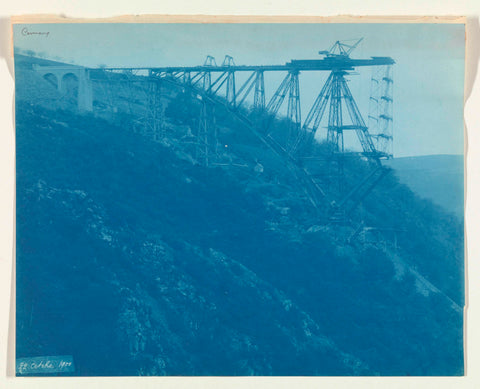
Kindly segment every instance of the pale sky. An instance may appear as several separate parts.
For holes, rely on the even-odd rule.
[[[317,59],[319,50],[328,50],[336,40],[357,39],[363,37],[363,41],[351,55],[352,58],[369,58],[373,56],[390,56],[397,62],[394,68],[394,153],[395,157],[436,154],[463,154],[463,112],[465,33],[464,25],[456,24],[60,24],[14,25],[14,47],[35,51],[52,60],[71,61],[83,66],[96,66],[100,65],[137,67],[154,66],[186,66],[202,64],[207,55],[215,56],[219,65],[226,54],[233,56],[236,65],[283,64],[293,59]],[[304,73],[300,75],[302,118],[306,115],[327,76],[326,72]],[[359,68],[356,75],[350,76],[350,88],[367,123],[371,72],[369,68]],[[275,90],[283,76],[266,76],[267,99]],[[25,27],[30,32],[48,32],[48,35],[29,35],[21,32]]]

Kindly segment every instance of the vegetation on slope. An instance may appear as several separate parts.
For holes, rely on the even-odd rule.
[[[356,224],[397,229],[396,240],[387,232],[382,243],[348,240],[356,227],[324,224],[313,210],[302,189],[280,158],[259,141],[226,110],[216,109],[220,143],[228,148],[209,169],[199,166],[189,145],[180,143],[189,126],[195,128],[197,102],[183,99],[181,111],[175,99],[166,111],[170,132],[161,143],[133,133],[126,119],[120,126],[96,117],[17,101],[17,356],[73,355],[78,375],[376,375],[454,375],[463,373],[462,319],[463,295],[463,225],[426,200],[419,199],[392,175],[386,177],[350,216]],[[354,181],[367,171],[369,165],[357,157],[346,161],[346,177]],[[338,190],[330,184],[332,195]]]

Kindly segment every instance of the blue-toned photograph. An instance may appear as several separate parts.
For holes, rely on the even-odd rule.
[[[16,182],[16,375],[21,376],[464,376],[464,90],[465,24],[451,23],[48,23],[44,24],[13,24],[15,75]]]

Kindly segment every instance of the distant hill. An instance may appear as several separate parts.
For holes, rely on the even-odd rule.
[[[464,163],[462,155],[430,155],[426,156],[395,158],[387,163],[394,169],[400,181],[410,187],[419,196],[431,200],[438,205],[460,218],[463,218],[464,208],[464,192],[463,165]]]

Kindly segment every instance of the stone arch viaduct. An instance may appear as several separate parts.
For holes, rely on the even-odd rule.
[[[92,87],[88,69],[80,66],[71,66],[67,65],[63,66],[46,66],[34,65],[34,70],[42,76],[42,77],[51,81],[56,85],[58,91],[62,94],[67,93],[67,85],[69,81],[74,80],[78,83],[77,99],[79,111],[93,111],[93,106]]]

